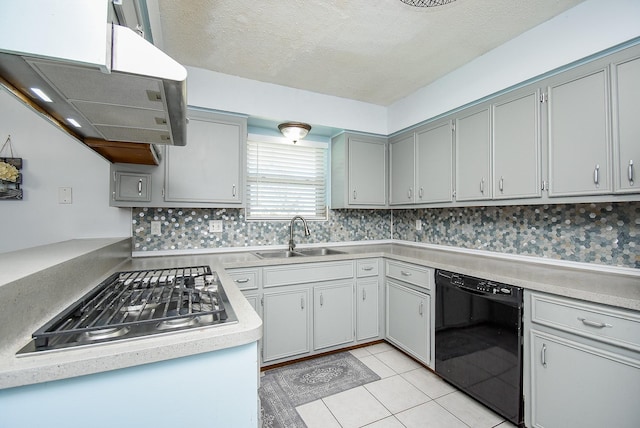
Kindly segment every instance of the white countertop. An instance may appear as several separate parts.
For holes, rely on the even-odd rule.
[[[224,272],[225,268],[267,266],[373,257],[383,257],[461,273],[550,293],[640,311],[640,270],[626,269],[603,271],[586,269],[579,264],[549,265],[529,260],[515,260],[490,254],[471,254],[455,250],[398,244],[341,245],[337,248],[345,254],[327,256],[272,259],[260,259],[251,252],[222,252],[130,258],[130,240],[76,240],[30,251],[25,250],[8,255],[21,266],[18,271],[0,277],[0,305],[18,305],[31,294],[46,293],[45,286],[25,279],[38,277],[39,269],[60,271],[84,269],[88,256],[92,264],[107,259],[111,267],[94,273],[89,269],[81,279],[93,274],[93,281],[66,286],[68,295],[45,309],[36,310],[37,314],[27,319],[11,320],[0,318],[0,336],[3,322],[12,323],[12,329],[4,328],[11,338],[0,345],[0,388],[24,385],[100,372],[232,347],[259,340],[262,333],[262,322],[230,277]],[[16,357],[16,352],[30,340],[30,334],[79,297],[113,272],[124,270],[174,267],[188,265],[208,265],[218,273],[239,321],[235,324],[204,327],[122,341],[40,353],[33,355]],[[41,262],[33,263],[31,273],[29,264],[15,258],[43,258]],[[0,262],[0,271],[7,264]],[[61,294],[57,291],[50,299]],[[79,260],[75,266],[71,260]]]

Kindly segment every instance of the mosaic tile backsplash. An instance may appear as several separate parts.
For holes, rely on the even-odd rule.
[[[448,208],[393,211],[393,239],[412,241],[513,254],[635,268],[640,268],[640,202],[625,203],[569,204],[529,206]],[[422,220],[422,231],[416,231],[416,219]]]
[[[202,209],[132,208],[134,251],[178,250],[239,247],[249,247],[271,245],[288,245],[290,221],[246,221],[243,209]],[[308,238],[303,236],[301,223],[295,225],[294,233],[296,244],[303,244],[391,239],[391,212],[387,210],[330,210],[328,221],[310,221],[308,224],[311,234]],[[223,233],[208,233],[208,220],[223,220]],[[162,235],[151,235],[151,221],[161,221]]]
[[[402,210],[382,210],[330,210],[328,222],[309,222],[311,237],[304,237],[298,224],[295,233],[297,243],[324,243],[391,239],[393,222],[393,239],[556,259],[635,268],[640,268],[640,202],[620,203],[540,205],[536,206],[472,207]],[[247,222],[242,209],[197,209],[133,208],[133,245],[136,252],[150,251],[287,245],[289,221]],[[208,220],[223,220],[223,233],[208,233]],[[162,235],[154,236],[149,233],[152,220],[161,221]],[[416,231],[415,222],[419,218],[422,222],[422,231]]]

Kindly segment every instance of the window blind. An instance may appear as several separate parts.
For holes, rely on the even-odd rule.
[[[327,215],[326,199],[327,181],[327,144],[302,143],[253,141],[249,140],[247,144],[247,197],[246,211],[247,219],[253,220],[264,219],[289,219],[299,214],[309,220],[325,220]]]

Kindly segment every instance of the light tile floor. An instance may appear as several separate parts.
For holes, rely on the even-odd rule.
[[[514,428],[513,424],[459,391],[416,362],[386,343],[374,345],[349,351],[380,376],[380,380],[303,405],[296,408],[308,428],[357,428],[361,427],[376,428]]]

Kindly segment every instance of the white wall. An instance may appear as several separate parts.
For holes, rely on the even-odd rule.
[[[244,114],[277,121],[298,121],[335,128],[387,135],[387,107],[292,88],[233,76],[194,67],[187,67],[188,73],[187,88],[189,105]]]
[[[463,66],[390,106],[388,110],[388,134],[392,133],[439,115],[509,87],[640,36],[640,0],[587,0]]]
[[[4,90],[0,90],[0,147],[10,134],[15,156],[23,158],[23,178],[24,200],[0,200],[0,253],[70,239],[96,237],[122,237],[131,236],[131,209],[109,208],[109,163],[96,153],[60,130],[20,102]],[[58,187],[72,187],[72,204],[58,204]],[[9,156],[4,151],[1,156]]]

